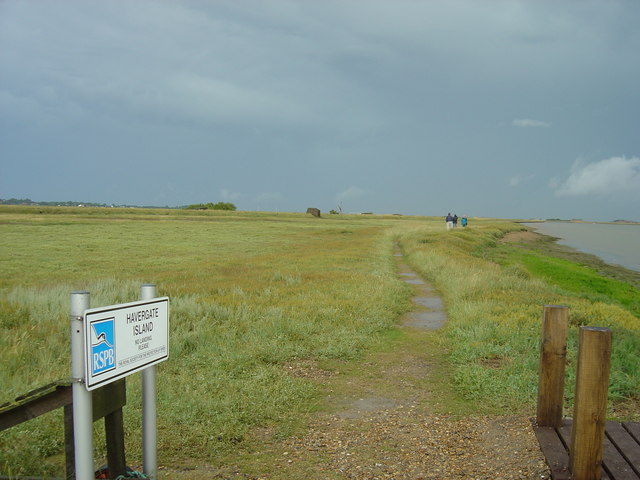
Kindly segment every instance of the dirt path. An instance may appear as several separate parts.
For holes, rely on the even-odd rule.
[[[303,375],[321,383],[327,392],[324,411],[313,415],[303,434],[283,441],[276,440],[270,432],[265,432],[260,449],[247,454],[255,456],[253,462],[221,469],[205,466],[160,472],[160,479],[302,479],[306,480],[341,479],[447,480],[452,479],[506,480],[517,479],[537,480],[550,478],[528,417],[497,417],[473,415],[457,418],[443,412],[447,411],[447,396],[433,390],[432,376],[442,369],[442,352],[434,340],[434,330],[444,326],[446,316],[442,302],[436,291],[411,270],[398,254],[398,274],[417,290],[414,299],[416,309],[402,319],[402,337],[386,351],[372,353],[357,365],[346,365],[338,372],[324,371],[309,363],[289,367],[293,374]]]

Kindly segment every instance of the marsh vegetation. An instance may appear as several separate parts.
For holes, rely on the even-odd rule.
[[[69,376],[68,307],[72,290],[90,290],[92,307],[137,300],[141,283],[157,283],[159,295],[170,296],[170,357],[158,369],[160,462],[166,464],[205,459],[210,462],[241,449],[249,456],[257,434],[281,440],[305,428],[305,419],[318,409],[327,408],[323,384],[302,373],[347,371],[369,352],[403,347],[397,321],[410,307],[411,288],[398,277],[392,252],[399,245],[408,264],[436,286],[444,300],[449,317],[447,326],[428,340],[442,354],[434,365],[442,374],[432,378],[445,398],[440,407],[454,414],[533,412],[536,393],[540,320],[543,304],[568,304],[572,327],[569,363],[574,362],[577,325],[609,326],[615,334],[611,389],[611,416],[637,416],[640,373],[637,356],[640,337],[637,279],[600,269],[594,264],[567,259],[540,241],[503,242],[507,235],[524,229],[514,222],[473,219],[469,227],[446,232],[442,218],[385,216],[331,215],[319,219],[303,214],[244,213],[231,211],[95,209],[0,207],[0,246],[3,275],[0,279],[0,404],[48,382]],[[0,433],[0,474],[54,475],[60,473],[64,460],[61,412],[52,413]],[[128,379],[128,405],[125,409],[127,453],[130,458],[140,458],[140,388],[137,374]],[[567,409],[572,403],[572,378],[567,379]],[[96,441],[96,460],[104,456],[102,444]]]

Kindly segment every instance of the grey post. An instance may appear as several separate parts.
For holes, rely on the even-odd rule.
[[[93,462],[93,428],[92,405],[92,393],[85,388],[85,367],[84,358],[85,344],[83,323],[84,319],[84,311],[90,307],[90,294],[86,291],[76,291],[71,293],[70,310],[72,370],[73,420],[75,464],[75,475],[77,480],[90,480],[95,478]]]
[[[156,366],[153,365],[148,367],[141,372],[142,378],[142,427],[143,431],[142,442],[143,473],[153,480],[157,479],[157,425],[156,402]],[[156,284],[142,284],[140,292],[140,300],[150,300],[156,298],[157,294]]]

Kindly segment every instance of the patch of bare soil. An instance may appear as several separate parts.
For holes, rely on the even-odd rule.
[[[433,379],[442,364],[443,351],[433,339],[435,323],[417,321],[409,314],[403,320],[403,337],[389,350],[371,354],[356,366],[348,364],[325,370],[312,362],[284,366],[294,375],[305,377],[322,385],[326,393],[323,411],[311,414],[302,433],[282,440],[269,431],[255,432],[260,440],[253,451],[240,452],[235,465],[231,459],[222,467],[203,465],[186,469],[160,470],[159,479],[302,479],[306,480],[341,479],[447,480],[455,479],[502,480],[532,480],[549,479],[550,475],[527,416],[506,416],[470,415],[462,417],[446,413],[448,400],[435,390]],[[438,298],[436,291],[403,264],[398,267],[402,277],[416,289],[416,299]],[[417,300],[415,314],[435,312],[446,321],[446,315],[441,302]]]
[[[499,242],[502,243],[528,243],[538,241],[541,235],[531,231],[514,231],[506,234]]]

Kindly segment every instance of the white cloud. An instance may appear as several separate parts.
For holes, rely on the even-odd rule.
[[[531,119],[514,119],[512,123],[513,126],[524,128],[547,128],[551,126],[551,124],[543,121]]]
[[[628,192],[640,193],[640,158],[614,157],[585,165],[579,159],[573,164],[570,175],[565,182],[560,185],[556,192],[557,196],[574,196],[598,194],[609,194],[613,195]]]

